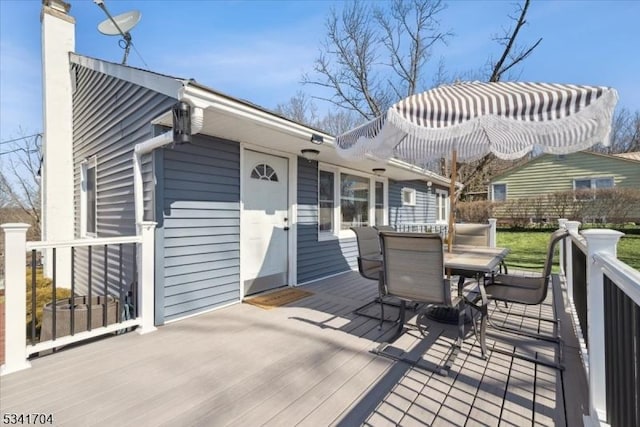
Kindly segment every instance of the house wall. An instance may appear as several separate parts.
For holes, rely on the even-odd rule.
[[[428,189],[426,182],[420,181],[395,181],[389,180],[389,225],[395,226],[402,223],[436,223],[436,212],[435,197]],[[416,202],[415,206],[407,206],[402,204],[402,188],[412,188],[416,190]]]
[[[158,226],[163,232],[163,245],[159,248],[164,254],[157,254],[156,280],[163,280],[163,285],[157,287],[156,323],[186,316],[208,310],[240,300],[240,146],[236,143],[198,134],[191,143],[161,150],[163,174],[161,178],[163,189],[158,192],[157,203],[163,210],[157,214]]]
[[[603,177],[614,177],[615,186],[625,188],[640,188],[640,163],[633,161],[580,152],[564,156],[544,155],[496,179],[492,180],[492,184],[499,183],[507,183],[507,200],[522,198],[562,191],[573,190],[573,179],[578,178]]]
[[[76,237],[80,237],[80,177],[81,161],[97,155],[97,237],[109,237],[135,235],[132,155],[134,145],[155,136],[150,121],[170,109],[176,100],[140,86],[89,69],[74,63],[72,70],[74,87],[73,96],[74,227]],[[82,248],[75,251],[74,270],[75,283],[78,293],[86,293],[88,285],[88,249]],[[94,294],[104,294],[104,268],[105,262],[103,248],[96,248],[92,254],[92,286]],[[119,255],[117,247],[109,247],[106,261],[108,273],[107,277],[109,293],[117,294],[119,286]],[[153,175],[151,156],[146,156],[143,165],[145,212],[146,219],[152,219]],[[124,274],[121,282],[127,287],[134,283],[133,262],[135,258],[133,244],[123,245]]]
[[[297,279],[298,283],[308,282],[319,278],[357,268],[357,261],[358,251],[355,236],[351,238],[339,238],[318,241],[318,163],[299,158],[298,169],[297,258]],[[419,181],[397,181],[389,180],[388,191],[389,191],[388,202],[389,224],[393,226],[405,222],[435,222],[435,196],[428,193],[426,183]],[[401,193],[403,188],[416,188],[416,206],[402,206]]]
[[[318,241],[318,162],[312,161],[299,157],[298,162],[298,184],[297,197],[298,201],[297,218],[297,282],[302,283],[334,274],[357,268],[357,261],[358,251],[355,237],[349,238]]]

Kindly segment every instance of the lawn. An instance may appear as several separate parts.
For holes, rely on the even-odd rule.
[[[510,252],[506,260],[507,265],[512,268],[537,270],[538,271],[542,270],[546,254],[546,248],[551,233],[534,232],[498,231],[497,236],[497,246],[510,248]],[[640,235],[626,235],[620,241],[617,248],[618,254],[618,258],[637,270],[640,270]],[[554,272],[558,270],[557,264],[558,260],[556,255],[555,261]]]

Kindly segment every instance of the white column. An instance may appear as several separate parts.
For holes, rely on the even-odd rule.
[[[567,240],[565,239],[559,247],[559,248],[560,270],[561,274],[566,276],[566,273],[564,268],[564,264],[566,261],[565,255],[566,256],[564,247]],[[558,219],[559,229],[566,229],[566,223],[569,219],[560,218],[562,219]]]
[[[41,18],[43,125],[44,133],[42,147],[42,241],[66,241],[74,238],[74,188],[72,83],[69,53],[75,51],[75,19],[68,14],[70,6],[62,0],[51,0],[43,3]],[[58,250],[56,255],[57,261],[56,269],[57,281],[61,287],[70,287],[71,275],[71,253],[69,248]],[[49,278],[52,274],[52,250],[47,248],[44,252],[44,274]]]
[[[592,417],[597,415],[599,420],[606,420],[606,386],[605,363],[604,314],[604,284],[602,268],[594,264],[594,253],[605,254],[617,256],[617,242],[625,234],[614,230],[598,229],[583,230],[582,235],[587,242],[587,312],[589,352],[589,390],[591,413]]]
[[[495,248],[497,245],[497,219],[493,218],[489,218],[488,221],[490,226],[489,241],[489,247]]]
[[[139,316],[142,317],[142,324],[137,330],[139,334],[144,334],[155,331],[154,320],[154,308],[155,260],[154,256],[155,252],[154,235],[155,227],[157,223],[152,221],[144,221],[138,224],[138,235],[143,236],[138,258],[139,266],[138,280],[139,310]]]
[[[5,235],[5,348],[5,361],[0,370],[0,375],[4,375],[31,367],[27,359],[26,346],[26,235],[29,225],[21,223],[10,223],[1,225]]]
[[[570,242],[567,246],[567,259],[565,276],[567,283],[567,290],[570,301],[573,303],[573,285],[574,281],[573,276],[573,257],[572,253],[574,248]],[[565,227],[569,232],[572,236],[578,236],[579,227],[581,223],[577,221],[565,221]],[[583,333],[587,333],[584,330]]]

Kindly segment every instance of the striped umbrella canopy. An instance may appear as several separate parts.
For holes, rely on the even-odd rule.
[[[492,153],[502,159],[517,159],[534,150],[556,154],[563,154],[583,150],[597,143],[608,145],[613,113],[618,97],[613,88],[558,84],[511,82],[463,82],[450,85],[445,85],[404,99],[390,107],[385,114],[336,138],[337,151],[345,158],[358,159],[370,156],[380,159],[398,158],[416,164],[423,164],[433,159],[452,157],[452,195],[456,174],[455,167],[456,161],[471,161]],[[450,217],[450,229],[454,220]]]

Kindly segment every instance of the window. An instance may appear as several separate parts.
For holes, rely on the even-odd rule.
[[[384,206],[385,208],[384,199],[384,183],[376,180],[375,185],[375,225],[381,225],[385,224],[385,211]]]
[[[319,232],[334,232],[334,213],[335,201],[334,192],[335,186],[334,181],[335,173],[321,170],[319,173]]]
[[[353,172],[338,167],[321,165],[318,175],[318,236],[320,240],[342,237],[353,237],[349,229],[355,226],[369,226],[377,224],[381,225],[386,223],[387,207],[387,183],[386,179]]]
[[[402,191],[402,202],[403,206],[415,206],[416,204],[416,190],[412,188],[403,188]]]
[[[359,176],[343,173],[340,174],[341,184],[340,200],[341,216],[341,230],[346,230],[354,226],[369,226],[369,194],[370,180]]]
[[[444,190],[436,189],[436,210],[437,208],[436,217],[437,222],[448,222],[448,204],[449,200],[448,197],[448,193]]]
[[[81,226],[81,237],[97,237],[97,162],[95,157],[81,163],[81,216],[80,220]]]
[[[576,200],[591,200],[596,198],[596,190],[614,188],[614,179],[611,177],[602,177],[600,178],[586,178],[574,179],[574,189]]]
[[[493,184],[492,189],[493,187],[492,195],[493,193],[493,201],[506,201],[506,195],[507,193],[506,184]]]
[[[274,169],[270,166],[266,164],[259,164],[252,170],[251,174],[251,178],[254,179],[269,181],[274,182],[278,182],[278,178],[276,173]]]

